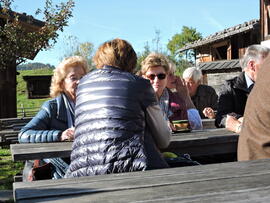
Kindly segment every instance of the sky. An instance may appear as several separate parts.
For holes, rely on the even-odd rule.
[[[144,47],[147,42],[152,46],[152,41],[156,36],[156,31],[160,31],[160,43],[165,50],[168,42],[174,35],[181,32],[182,26],[186,26],[194,28],[205,37],[233,26],[255,19],[259,19],[259,0],[185,0],[75,0],[75,6],[73,12],[73,16],[69,21],[68,26],[64,28],[64,32],[59,33],[58,41],[53,48],[47,51],[40,51],[34,60],[30,60],[27,62],[39,62],[47,64],[57,65],[63,57],[66,44],[67,37],[72,36],[76,37],[80,43],[87,42],[91,42],[96,49],[104,42],[116,38],[121,38],[130,42],[137,53],[143,51]],[[35,16],[35,11],[39,8],[44,8],[45,4],[45,0],[14,0],[11,9],[17,12],[23,12],[33,16],[41,21],[43,16]],[[53,3],[66,2],[66,0],[52,0]]]

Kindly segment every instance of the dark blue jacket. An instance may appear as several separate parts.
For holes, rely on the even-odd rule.
[[[152,105],[157,105],[157,102],[154,91],[149,81],[128,72],[123,71],[117,68],[107,66],[102,69],[93,71],[83,78],[78,85],[75,112],[75,138],[72,149],[71,159],[71,163],[68,171],[65,177],[74,177],[126,172],[143,170],[157,168],[167,167],[160,156],[152,138],[145,136],[146,130],[146,109]],[[153,161],[159,162],[154,166]]]
[[[19,134],[19,143],[29,143],[52,142],[56,142],[60,141],[60,136],[62,132],[68,128],[67,115],[66,108],[64,104],[63,96],[59,94],[59,96],[46,102],[45,101],[40,110],[34,118],[25,126],[21,130]],[[52,175],[54,179],[62,178],[64,176],[69,164],[69,158],[64,159],[58,158],[54,158],[52,159],[44,159],[45,163],[51,162],[53,165]]]

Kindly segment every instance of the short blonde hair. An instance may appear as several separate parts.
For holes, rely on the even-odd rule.
[[[133,48],[127,41],[120,39],[116,38],[116,39],[103,43],[98,49],[94,57],[93,56],[93,61],[97,68],[103,68],[105,65],[112,66],[119,68],[122,70],[129,72],[133,72],[136,66],[137,61],[137,57],[136,53]]]
[[[164,69],[167,74],[169,70],[169,66],[167,57],[162,54],[158,53],[150,53],[141,63],[141,74],[143,75],[150,69],[148,68],[156,67],[160,66],[164,68]]]
[[[59,95],[60,93],[64,92],[63,87],[62,89],[62,84],[67,75],[67,70],[71,67],[80,67],[84,69],[85,75],[88,71],[88,64],[85,58],[81,56],[73,56],[66,58],[55,68],[53,72],[54,72],[51,82],[50,91],[50,95],[51,97],[55,97]]]

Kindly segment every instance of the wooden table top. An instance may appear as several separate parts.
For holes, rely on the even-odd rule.
[[[78,202],[269,202],[270,194],[270,170],[270,159],[244,162],[235,162],[187,167],[156,170],[141,172],[137,172],[118,174],[101,175],[97,176],[55,180],[49,180],[30,182],[18,182],[13,184],[14,199],[18,202]]]
[[[179,153],[188,153],[193,156],[205,155],[209,154],[218,153],[225,153],[236,152],[237,143],[238,139],[238,135],[236,134],[221,128],[222,129],[210,129],[199,131],[195,131],[184,133],[173,134],[170,146],[163,151],[169,151]],[[12,156],[14,161],[23,160],[27,160],[47,158],[60,157],[66,157],[70,156],[71,151],[72,147],[72,142],[56,142],[52,143],[36,143],[14,144],[11,145],[11,150]]]

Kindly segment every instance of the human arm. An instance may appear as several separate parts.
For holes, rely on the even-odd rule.
[[[234,94],[232,88],[229,86],[231,85],[225,84],[227,85],[223,87],[223,89],[220,94],[218,100],[218,104],[217,111],[215,119],[215,123],[216,127],[221,128],[227,127],[226,126],[226,119],[228,114],[233,114],[236,119],[237,117],[237,119],[243,116],[243,115],[236,114],[234,111],[235,111],[234,105],[235,107],[234,98]]]
[[[243,120],[243,117],[242,117],[238,119],[231,115],[227,115],[225,124],[226,128],[227,129],[233,132],[240,133],[241,131],[242,124]]]
[[[195,109],[195,105],[193,103],[191,98],[189,94],[188,88],[183,79],[179,77],[176,77],[176,87],[177,93],[180,97],[181,98],[183,99],[186,105],[186,108],[189,109]]]
[[[40,110],[37,114],[27,125],[22,128],[19,134],[18,138],[20,143],[27,143],[48,142],[55,142],[60,141],[60,137],[63,130],[59,130],[60,128],[63,124],[59,123],[59,128],[52,128],[52,120],[55,115],[54,116],[54,111],[53,107],[49,102],[45,102]]]
[[[168,147],[171,137],[171,132],[165,119],[160,109],[159,105],[152,105],[146,108],[146,119],[147,125],[148,125],[154,140],[158,148],[162,149]]]
[[[201,118],[197,109],[193,108],[194,109],[188,109],[187,111],[188,115],[188,119],[192,130],[198,130],[203,129],[202,122]]]

